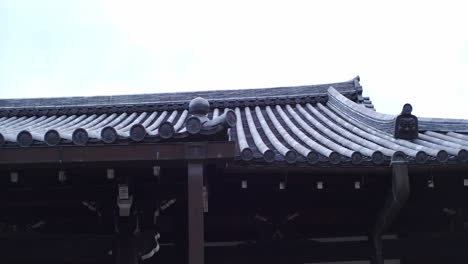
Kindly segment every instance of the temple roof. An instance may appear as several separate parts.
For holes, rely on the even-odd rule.
[[[362,96],[362,89],[358,77],[349,81],[331,84],[255,89],[135,95],[53,98],[27,99],[0,99],[0,143],[4,148],[17,147],[42,147],[60,145],[112,144],[132,144],[154,142],[165,140],[228,140],[237,142],[238,161],[277,164],[301,164],[305,166],[347,164],[387,164],[396,153],[404,153],[414,164],[457,162],[468,162],[468,120],[431,118],[418,118],[419,128],[416,138],[406,140],[394,136],[396,116],[376,112],[370,99]],[[189,112],[189,102],[196,97],[203,97],[210,102],[207,115]]]

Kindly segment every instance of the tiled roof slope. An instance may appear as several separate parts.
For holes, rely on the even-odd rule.
[[[392,135],[396,116],[377,113],[363,97],[358,78],[348,82],[310,86],[190,93],[136,96],[96,97],[67,99],[60,102],[56,99],[28,99],[0,101],[0,110],[5,113],[0,119],[0,142],[4,147],[33,146],[42,146],[62,144],[89,144],[147,142],[188,137],[197,126],[188,110],[188,102],[196,96],[206,97],[211,104],[211,109],[202,126],[198,125],[197,133],[205,135],[227,134],[226,139],[237,142],[239,160],[280,164],[324,165],[329,164],[386,164],[395,153],[403,153],[416,163],[468,162],[468,120],[439,119],[419,118],[420,133],[417,139],[411,140],[397,139]]]

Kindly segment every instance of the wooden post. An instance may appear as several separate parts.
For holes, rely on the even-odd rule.
[[[188,243],[188,250],[189,264],[204,264],[204,222],[203,192],[203,163],[200,161],[190,161],[188,164]]]
[[[193,144],[189,144],[187,149],[188,167],[188,264],[204,264],[204,217],[203,194],[204,165],[203,160],[205,157],[205,151],[206,149],[204,144]]]

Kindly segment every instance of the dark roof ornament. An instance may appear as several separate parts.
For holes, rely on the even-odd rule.
[[[400,139],[414,139],[418,138],[419,129],[418,128],[418,120],[416,116],[412,115],[412,106],[409,104],[404,104],[401,114],[396,117],[395,122],[395,128],[394,137]]]
[[[210,107],[209,101],[201,97],[197,97],[197,98],[192,99],[189,104],[189,114],[194,115],[205,115],[205,116],[209,113]]]
[[[359,75],[352,80],[354,85],[354,87],[356,91],[357,98],[356,99],[358,103],[362,103],[364,100],[362,95],[363,91],[363,89],[360,83],[360,79]]]
[[[208,115],[210,108],[210,104],[205,98],[198,97],[191,100],[189,104],[189,113],[190,117],[186,120],[186,128],[188,133],[192,134],[196,134],[200,133],[205,134],[211,134],[210,130],[211,131],[216,130],[223,128],[230,128],[235,127],[237,120],[236,116],[234,111],[230,109],[225,111],[222,115],[212,118],[214,119],[209,120],[207,115]]]
[[[208,117],[207,116],[209,112],[210,106],[209,102],[206,99],[199,97],[192,99],[189,104],[189,113],[190,117],[187,119],[186,124],[187,131],[191,134],[196,134],[200,132],[202,128],[202,124],[208,121]]]

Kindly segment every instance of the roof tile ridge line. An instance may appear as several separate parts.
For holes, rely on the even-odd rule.
[[[95,104],[81,104],[59,105],[28,105],[17,107],[19,106],[0,106],[0,109],[14,109],[37,108],[41,109],[46,108],[68,107],[99,106],[126,106],[146,104],[171,103],[176,103],[187,102],[187,100],[161,101],[157,102],[148,102],[122,103],[111,102],[113,98],[121,96],[138,96],[153,95],[176,94],[193,94],[194,97],[198,93],[213,93],[231,91],[249,91],[273,89],[300,88],[314,88],[323,87],[324,90],[328,86],[343,84],[353,82],[353,80],[349,81],[323,84],[288,86],[257,88],[222,90],[188,91],[172,93],[150,93],[138,94],[116,95],[83,96],[57,97],[31,98],[11,98],[13,99],[6,98],[0,99],[5,101],[10,100],[16,101],[29,100],[37,101],[46,100],[58,100],[66,98],[71,99],[71,98],[84,99],[103,97],[104,102]],[[209,99],[212,100],[243,99],[251,99],[257,97],[239,97],[237,98],[231,98]],[[326,95],[326,92],[318,92],[311,95]],[[296,94],[293,96],[309,96],[312,94]],[[270,96],[263,96],[266,97],[278,97],[278,95],[272,95]],[[288,96],[288,94],[284,94],[283,96]],[[350,88],[349,92],[353,92]],[[343,89],[346,91],[349,89]]]
[[[123,103],[110,103],[88,104],[61,105],[50,105],[36,106],[32,105],[20,106],[0,106],[0,110],[13,110],[36,109],[68,109],[84,107],[88,108],[111,107],[127,107],[146,105],[156,105],[160,106],[170,104],[184,104],[184,108],[189,108],[185,104],[189,102],[188,100],[176,100],[172,101],[161,101],[155,102],[147,101],[143,102]],[[269,99],[288,97],[314,97],[327,96],[327,92],[319,92],[313,94],[277,95],[249,97],[223,98],[212,99],[208,100],[214,103],[223,102],[234,102],[254,100]],[[170,110],[173,108],[175,109],[179,107],[171,107]]]
[[[109,102],[94,104],[53,105],[48,105],[36,106],[32,105],[20,106],[0,106],[0,110],[12,110],[35,109],[55,109],[60,108],[64,109],[71,108],[90,107],[94,108],[103,107],[135,106],[146,105],[157,105],[178,104],[182,104],[184,105],[190,101],[187,100],[173,100],[169,101],[150,101],[127,103],[115,103]],[[311,93],[285,94],[279,95],[252,96],[246,97],[235,97],[219,98],[209,99],[209,101],[217,103],[218,102],[233,102],[254,100],[269,99],[288,97],[300,97],[298,98],[317,97],[328,96],[327,92],[323,92],[319,91],[321,92]],[[350,90],[343,92],[346,94],[354,92]],[[277,104],[276,102],[271,104]],[[185,107],[188,108],[188,105]]]
[[[238,92],[247,91],[258,90],[273,89],[300,88],[324,87],[341,84],[352,83],[355,78],[354,79],[347,81],[327,83],[317,84],[309,84],[286,86],[265,87],[253,88],[242,88],[221,90],[219,89],[208,90],[186,91],[181,91],[173,93],[169,92],[157,93],[146,93],[130,94],[108,95],[79,96],[71,96],[49,97],[27,98],[0,98],[0,101],[7,101],[14,100],[12,101],[31,100],[36,100],[38,101],[43,100],[54,99],[58,100],[66,98],[70,99],[73,98],[78,98],[82,99],[89,98],[96,98],[100,97],[106,100],[110,100],[115,97],[135,96],[158,95],[181,94],[187,94],[208,93],[216,93],[230,91],[240,91]]]
[[[331,87],[327,90],[329,96],[331,96],[335,98],[344,104],[348,106],[357,112],[363,115],[377,120],[386,121],[394,120],[396,117],[396,115],[391,115],[370,110],[364,107],[362,107],[358,104],[350,100],[337,91],[333,86],[329,86]]]
[[[150,105],[156,105],[173,104],[188,103],[188,101],[184,100],[178,100],[174,101],[166,101],[154,102],[150,102],[144,101],[146,102],[123,103],[119,103],[89,104],[66,105],[52,105],[36,106],[30,105],[17,107],[4,107],[0,106],[0,110],[11,110],[34,109],[55,109],[59,108],[65,109],[69,108],[90,107],[94,107],[99,108],[97,107],[127,106]],[[188,109],[188,104],[187,107]]]

